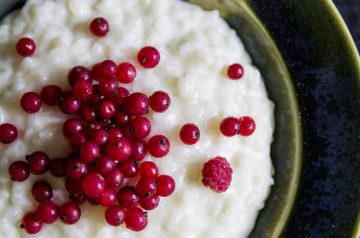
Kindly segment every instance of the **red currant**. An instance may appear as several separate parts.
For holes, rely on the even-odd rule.
[[[113,171],[115,168],[115,163],[113,159],[112,161],[112,158],[106,155],[101,155],[96,161],[96,167],[101,175],[105,176],[106,175]]]
[[[69,225],[74,224],[79,221],[79,220],[81,216],[81,210],[79,206],[76,203],[72,202],[68,202],[64,204],[59,208],[59,217],[62,222]]]
[[[35,182],[32,187],[32,195],[36,201],[41,202],[43,202],[51,200],[53,197],[53,189],[50,184],[45,181],[41,180],[36,182]]]
[[[114,117],[113,117],[115,125],[121,127],[126,126],[128,123],[130,119],[129,115],[125,112],[121,111],[117,111],[116,113],[115,111]]]
[[[136,76],[136,71],[135,67],[131,64],[127,62],[126,62],[119,64],[117,69],[116,76],[119,82],[126,84],[133,82]]]
[[[138,57],[137,55],[138,61],[144,68],[153,68],[157,66],[160,60],[160,55],[159,51],[155,48],[150,46],[145,46],[147,47],[143,47],[138,53]]]
[[[234,117],[228,117],[224,119],[223,119],[220,125],[220,130],[224,136],[230,137],[235,135],[239,133],[240,128],[240,124],[238,119]]]
[[[39,232],[42,228],[42,223],[38,218],[35,213],[28,213],[23,217],[22,222],[23,223],[19,226],[22,228],[29,234],[35,234]]]
[[[117,79],[111,78],[104,78],[106,79],[102,79],[99,84],[99,88],[101,95],[105,96],[106,97],[110,97],[116,94],[118,89],[118,84],[116,80]]]
[[[106,209],[105,214],[105,218],[108,224],[109,224],[113,226],[117,226],[121,225],[124,221],[125,217],[125,211],[121,206],[117,205],[113,205]]]
[[[89,83],[85,81],[78,81],[74,86],[73,91],[74,97],[84,102],[90,99],[92,95],[93,91],[91,83]]]
[[[51,224],[54,223],[57,219],[59,214],[58,213],[59,208],[52,202],[50,201],[46,201],[48,202],[44,202],[40,203],[35,212],[37,218],[41,221],[47,224]]]
[[[153,196],[147,197],[141,197],[139,202],[141,207],[146,210],[152,210],[156,208],[159,205],[160,199],[158,195],[154,194]]]
[[[123,137],[119,138],[113,138],[110,140],[109,141],[107,145],[106,150],[108,154],[112,159],[117,160],[121,162],[126,160],[130,157],[132,150],[130,142],[125,138]]]
[[[98,156],[99,158],[100,154],[100,150],[99,145],[91,141],[87,141],[83,143],[80,148],[80,159],[86,163],[91,163],[95,161]]]
[[[229,66],[227,72],[229,78],[233,80],[237,80],[242,78],[244,74],[244,70],[242,66],[243,65],[237,64],[233,64]]]
[[[162,112],[166,111],[169,107],[171,103],[171,100],[169,96],[166,92],[160,91],[155,91],[149,99],[150,100],[149,103],[151,108],[156,112]]]
[[[87,68],[83,66],[75,66],[69,71],[68,76],[68,81],[70,86],[73,87],[79,82],[82,81],[86,82],[91,84],[93,76],[91,71]]]
[[[124,176],[123,172],[119,169],[114,169],[107,175],[106,175],[105,179],[108,186],[113,188],[117,188],[121,186],[122,185],[124,180]]]
[[[141,177],[145,177],[156,178],[158,177],[158,169],[155,163],[154,163],[150,161],[146,161],[146,162],[141,163],[139,167],[139,171],[138,172]]]
[[[99,106],[98,113],[102,118],[111,118],[114,114],[116,110],[115,106],[113,102],[109,100],[105,100],[101,102]]]
[[[67,138],[71,138],[74,135],[82,132],[84,127],[84,122],[82,119],[76,118],[71,118],[67,120],[66,120],[63,125],[63,133]]]
[[[42,102],[49,106],[54,106],[59,104],[62,93],[62,92],[61,88],[55,85],[48,85],[44,87],[43,87],[41,92],[40,95]]]
[[[30,172],[36,175],[40,175],[45,173],[48,169],[50,159],[49,158],[47,154],[41,151],[36,151],[26,157],[27,161],[29,165]]]
[[[158,158],[162,157],[167,155],[170,149],[170,143],[167,137],[166,137],[162,135],[156,135],[152,137],[151,137],[149,141],[148,142],[148,150],[151,155]]]
[[[5,123],[1,125],[0,126],[0,143],[5,144],[9,144],[15,141],[18,136],[18,132],[16,127],[13,125],[9,123]]]
[[[134,231],[139,231],[144,230],[148,223],[147,214],[147,213],[142,210],[142,209],[135,207],[126,211],[125,216],[125,223],[127,228]]]
[[[93,19],[90,23],[89,27],[90,31],[94,36],[101,37],[105,36],[109,31],[110,29],[109,22],[108,24],[107,20],[101,17],[96,17],[98,18]]]
[[[62,158],[57,158],[52,160],[51,159],[49,166],[49,170],[52,175],[56,177],[62,177],[66,175],[67,173],[66,166],[67,168],[67,160]]]
[[[79,179],[81,178],[88,173],[88,167],[86,163],[79,159],[74,159],[76,158],[72,159],[71,159],[68,161],[66,169],[68,176],[74,179]]]
[[[135,161],[139,161],[145,158],[147,151],[147,143],[144,141],[140,139],[135,139],[131,141],[132,151],[130,158],[131,159]]]
[[[96,198],[100,197],[103,192],[105,188],[106,183],[103,177],[99,174],[97,174],[92,172],[85,175],[82,181],[82,184],[83,190],[87,196],[91,197]]]
[[[33,39],[27,37],[23,37],[19,39],[16,45],[16,50],[19,55],[24,57],[28,57],[34,54],[34,53],[36,49],[36,45]]]
[[[140,197],[147,197],[147,198],[152,196],[156,193],[157,187],[156,181],[154,178],[148,177],[144,177],[139,179],[136,185],[136,189],[137,193]]]
[[[145,114],[148,112],[149,104],[149,100],[147,96],[141,93],[137,92],[129,95],[126,99],[124,103],[124,107],[126,112],[132,116],[140,116]]]
[[[99,201],[102,206],[107,207],[114,205],[116,201],[116,193],[114,189],[112,188],[106,187],[103,192],[99,198]]]
[[[200,131],[198,127],[194,124],[189,123],[182,126],[182,127],[180,131],[180,138],[184,144],[190,145],[194,144],[198,142],[200,138]]]
[[[156,181],[157,185],[157,195],[164,197],[170,196],[174,191],[175,189],[175,183],[174,179],[170,176],[166,175],[162,175],[158,177]]]
[[[139,201],[139,196],[138,196],[134,187],[126,186],[120,189],[117,194],[117,200],[120,206],[126,209],[130,208],[135,207],[138,205]]]
[[[35,113],[41,110],[42,105],[40,96],[37,93],[33,92],[28,92],[24,94],[23,95],[21,99],[21,106],[25,112],[30,113]]]
[[[239,134],[243,136],[250,136],[255,131],[256,127],[255,121],[250,117],[246,116],[244,116],[239,119],[240,127]]]
[[[151,131],[151,124],[149,120],[145,117],[141,116],[137,117],[136,117],[130,121],[129,128],[129,130],[135,138],[143,138],[149,135]]]
[[[28,164],[24,161],[14,161],[9,167],[9,174],[12,180],[19,182],[25,181],[29,176],[30,174],[30,170]]]

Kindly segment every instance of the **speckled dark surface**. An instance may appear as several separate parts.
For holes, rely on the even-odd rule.
[[[303,237],[318,238],[333,238],[351,237],[359,208],[360,182],[359,178],[360,164],[360,101],[359,78],[353,67],[347,67],[354,62],[350,52],[346,49],[344,40],[337,35],[333,27],[334,22],[321,13],[322,10],[315,7],[320,1],[301,0],[311,5],[308,10],[301,10],[299,2],[279,0],[278,1],[254,0],[252,3],[256,11],[271,33],[286,61],[293,77],[300,105],[304,136],[303,159],[303,170],[299,193],[296,203],[288,224],[282,236],[286,238]],[[349,11],[360,7],[360,0],[352,1],[338,1],[342,10]],[[349,24],[357,25],[357,30],[353,34],[358,35],[360,30],[359,17],[360,13],[347,13],[353,17],[348,20]],[[321,27],[317,26],[311,30],[321,20]],[[310,21],[316,22],[311,27]]]

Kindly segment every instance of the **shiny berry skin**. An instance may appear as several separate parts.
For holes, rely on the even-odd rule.
[[[93,79],[92,73],[89,69],[83,66],[75,66],[69,71],[68,76],[68,81],[70,86],[73,87],[79,82],[84,81],[90,84],[92,83],[92,77]]]
[[[23,37],[19,39],[16,45],[16,50],[19,55],[23,57],[28,57],[33,55],[36,49],[36,44],[33,39],[27,37]]]
[[[200,131],[198,127],[194,124],[189,123],[184,125],[183,125],[180,131],[180,138],[183,143],[188,145],[192,145],[198,142],[200,138]]]
[[[113,119],[116,126],[122,127],[127,125],[129,123],[130,119],[129,115],[125,112],[121,111],[116,111],[118,112],[115,112]]]
[[[229,66],[227,70],[227,74],[229,78],[233,80],[237,80],[242,78],[244,74],[244,70],[242,66],[243,65],[237,64],[233,64]]]
[[[14,161],[9,167],[9,174],[12,180],[14,181],[21,182],[26,180],[30,175],[30,170],[28,165],[29,164],[24,161]]]
[[[84,102],[90,99],[92,95],[93,91],[91,83],[89,83],[85,81],[79,81],[74,85],[73,90],[74,97]]]
[[[151,124],[149,120],[145,117],[141,116],[137,117],[136,117],[130,121],[129,126],[129,130],[135,138],[143,138],[149,135],[151,131]]]
[[[89,28],[90,32],[95,36],[99,37],[103,37],[104,36],[109,32],[110,28],[109,24],[106,19],[105,19],[101,17],[98,17],[94,19],[90,22]]]
[[[114,188],[118,188],[123,184],[124,178],[125,177],[123,173],[120,169],[115,169],[110,172],[110,173],[106,175],[105,179],[108,186]]]
[[[106,130],[102,129],[94,129],[89,132],[90,135],[90,139],[97,144],[101,146],[102,145],[106,144],[109,138],[109,136]]]
[[[30,171],[32,174],[39,175],[44,174],[48,169],[49,164],[50,160],[47,154],[41,151],[36,151],[31,154],[25,157],[28,163]]]
[[[112,158],[106,155],[101,155],[96,161],[96,167],[101,175],[105,176],[106,175],[113,171],[115,168],[115,163],[113,159],[112,161]]]
[[[113,102],[109,100],[105,100],[101,102],[99,106],[98,113],[102,118],[111,118],[114,114],[116,110],[115,106]]]
[[[204,164],[202,170],[202,181],[203,185],[210,188],[215,192],[219,193],[224,192],[227,190],[230,185],[232,178],[232,174],[233,172],[231,167],[227,160],[224,158],[219,156],[212,159],[211,159]]]
[[[86,200],[86,196],[85,193],[81,192],[77,193],[73,193],[69,195],[69,199],[70,199],[75,203],[79,205],[83,204]]]
[[[170,143],[167,137],[166,137],[162,135],[156,135],[152,137],[151,137],[149,141],[148,142],[148,150],[151,155],[157,158],[159,158],[167,155],[170,149]]]
[[[130,93],[126,88],[122,87],[118,87],[117,89],[110,97],[113,102],[116,106],[121,106],[124,100],[128,97]]]
[[[136,71],[135,67],[131,64],[127,62],[125,62],[118,65],[116,73],[116,77],[120,83],[128,84],[129,83],[133,82],[136,76]]]
[[[136,208],[132,208],[126,211],[125,216],[125,223],[127,228],[133,231],[139,231],[144,230],[148,223],[147,214],[142,209],[135,207]]]
[[[18,135],[18,133],[17,128],[13,125],[9,123],[5,123],[0,125],[0,143],[5,144],[9,144],[13,142],[17,139]]]
[[[136,192],[135,188],[134,187],[126,186],[120,189],[117,194],[117,200],[120,206],[126,209],[130,208],[135,207],[138,205],[140,199]]]
[[[87,141],[81,145],[80,150],[80,159],[86,163],[90,163],[94,162],[96,158],[100,156],[100,150],[99,145],[94,142],[90,141]]]
[[[67,160],[62,158],[57,158],[52,160],[51,159],[49,166],[49,170],[51,174],[55,177],[62,177],[66,175],[67,173],[66,169],[67,165]]]
[[[22,222],[23,223],[19,226],[22,228],[29,234],[35,234],[39,232],[42,228],[43,224],[42,223],[38,218],[35,213],[28,213],[23,217]]]
[[[158,195],[154,194],[153,196],[147,197],[141,197],[139,202],[141,207],[146,210],[152,210],[156,208],[159,205],[160,199]]]
[[[141,93],[137,92],[129,95],[126,99],[124,103],[124,106],[125,110],[129,115],[134,116],[140,116],[145,114],[148,112],[149,104],[149,100],[147,96]]]
[[[95,198],[87,196],[86,199],[90,205],[95,206],[96,206],[100,205],[99,198]]]
[[[109,139],[110,140],[114,140],[112,139],[124,137],[124,134],[122,130],[118,128],[114,127],[111,128],[107,131]]]
[[[72,194],[81,193],[82,191],[82,183],[81,179],[75,179],[69,176],[65,178],[65,188],[67,192]]]
[[[144,47],[139,51],[137,56],[139,64],[143,66],[145,68],[150,69],[148,68],[153,68],[157,66],[160,60],[160,55],[159,51],[155,48],[150,46],[145,46],[147,47]]]
[[[169,107],[171,103],[171,100],[169,96],[166,92],[160,91],[155,91],[149,99],[149,104],[152,109],[153,110],[160,113],[166,111]]]
[[[82,105],[79,111],[80,117],[85,120],[91,122],[95,121],[97,117],[97,114],[95,108],[89,105],[85,104],[83,105]]]
[[[138,172],[140,176],[140,177],[147,178],[157,178],[158,176],[158,169],[155,163],[154,163],[150,161],[145,161],[147,162],[144,162],[139,165]]]
[[[106,183],[103,177],[99,174],[93,173],[95,172],[91,172],[87,174],[86,174],[83,179],[82,182],[82,186],[83,190],[87,196],[91,197],[96,198],[100,197],[103,192],[105,188]]]
[[[154,178],[148,177],[144,177],[139,179],[136,185],[136,189],[137,193],[140,197],[149,197],[153,196],[156,192],[157,188],[156,180]]]
[[[62,222],[69,225],[74,224],[79,221],[79,220],[81,216],[81,211],[80,207],[75,203],[73,202],[68,202],[59,207],[59,217]]]
[[[173,178],[171,176],[167,175],[161,175],[156,179],[157,189],[156,194],[160,196],[165,197],[169,196],[174,192],[175,188],[175,182]]]
[[[233,117],[227,117],[222,120],[220,126],[220,130],[223,135],[229,137],[233,136],[237,134],[239,134],[240,126],[239,120],[237,118]]]
[[[99,201],[102,206],[107,207],[114,205],[116,201],[116,193],[114,189],[112,188],[106,187],[103,192],[99,198]]]
[[[131,160],[127,160],[123,162],[122,162],[119,167],[120,169],[123,173],[125,177],[132,178],[136,176],[138,171],[138,166],[136,161]]]
[[[35,113],[41,110],[42,105],[40,96],[37,93],[33,92],[28,92],[24,94],[23,95],[21,98],[21,106],[24,111],[28,113]]]
[[[32,187],[32,195],[35,200],[39,202],[43,202],[51,200],[53,197],[53,189],[49,183],[45,181],[41,180],[36,182],[35,182]]]
[[[115,77],[115,75],[117,71],[117,67],[116,63],[111,60],[106,60],[102,62],[98,65],[98,67],[96,73],[97,74],[96,76],[103,79],[106,78],[111,78]]]
[[[242,136],[250,136],[255,131],[256,127],[256,126],[255,122],[253,118],[246,116],[244,116],[239,119],[240,127],[239,134]]]
[[[112,159],[117,160],[121,162],[126,160],[130,157],[132,150],[131,144],[126,138],[122,137],[120,138],[113,138],[110,140],[109,141],[107,145],[106,150],[108,154]]]
[[[51,224],[55,222],[57,219],[59,215],[58,212],[59,208],[52,202],[51,201],[48,201],[40,203],[35,212],[36,215],[39,220],[47,224]]]
[[[78,118],[70,118],[65,121],[63,125],[63,133],[65,137],[70,138],[74,135],[82,132],[85,124],[83,120]]]
[[[74,97],[73,95],[69,94],[65,94],[65,96],[63,92],[63,96],[61,98],[59,105],[58,105],[60,110],[64,113],[69,115],[74,114],[78,112],[81,106],[81,101]]]
[[[75,159],[70,159],[67,164],[66,170],[68,176],[74,179],[79,179],[81,178],[88,173],[88,167],[86,163],[79,159],[77,159],[73,158]]]
[[[117,226],[121,225],[124,221],[125,215],[125,211],[121,206],[117,205],[113,205],[106,209],[105,214],[105,219],[107,223],[113,226]]]
[[[111,78],[104,78],[106,79],[102,79],[99,84],[99,88],[101,95],[105,96],[106,97],[110,97],[115,94],[118,88],[118,84],[116,80],[117,79]]]
[[[40,95],[42,102],[49,106],[55,106],[59,104],[61,95],[62,95],[62,91],[61,88],[55,85],[48,85],[44,87],[43,87],[41,91]]]
[[[131,141],[132,151],[130,158],[132,160],[139,161],[145,158],[147,151],[147,143],[144,141],[140,139],[134,139]]]

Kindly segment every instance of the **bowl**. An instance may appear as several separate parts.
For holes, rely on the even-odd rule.
[[[332,2],[328,0],[320,1],[305,0],[301,1],[283,0],[274,1],[258,0],[224,0],[220,1],[198,0],[188,0],[207,9],[218,9],[223,17],[242,39],[255,64],[262,73],[270,97],[275,104],[275,132],[271,152],[275,172],[274,177],[275,183],[267,200],[257,219],[256,225],[250,236],[255,238],[290,237],[359,237],[360,180],[357,174],[360,168],[360,119],[360,64],[357,51],[344,23]],[[23,4],[24,0],[0,1],[0,17]]]

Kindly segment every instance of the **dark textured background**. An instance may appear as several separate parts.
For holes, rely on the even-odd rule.
[[[360,0],[334,0],[334,2],[339,10],[345,21],[353,37],[358,49],[360,49]]]

